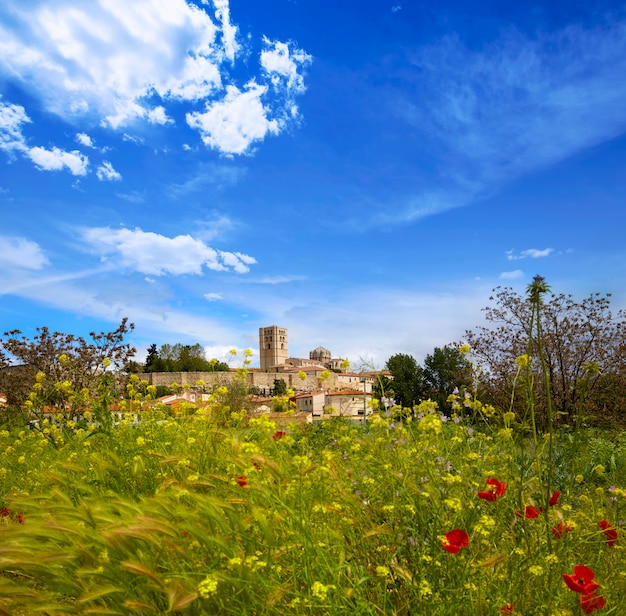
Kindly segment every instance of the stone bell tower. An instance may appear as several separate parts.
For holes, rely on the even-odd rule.
[[[259,343],[260,367],[261,371],[267,372],[274,366],[284,365],[288,356],[288,336],[287,329],[273,325],[259,329]]]

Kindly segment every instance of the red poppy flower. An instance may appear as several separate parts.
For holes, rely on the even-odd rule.
[[[478,491],[478,497],[485,500],[493,502],[503,495],[506,490],[506,485],[495,478],[491,478],[486,481],[487,485],[487,489],[483,491]]]
[[[524,517],[528,519],[537,518],[540,514],[542,512],[542,508],[537,508],[531,505],[525,507],[524,515],[518,510],[515,511],[515,515],[518,517]]]
[[[469,544],[469,536],[464,530],[456,529],[445,534],[445,540],[441,542],[443,548],[450,553],[455,554],[459,552],[461,548],[466,548]]]
[[[500,614],[503,615],[509,615],[513,613],[514,609],[513,603],[509,603],[504,605],[500,608]]]
[[[277,431],[273,434],[272,438],[276,441],[279,440],[285,436],[287,432],[283,431]]]
[[[559,522],[556,526],[551,529],[553,536],[558,539],[562,537],[564,534],[572,531],[574,527],[564,525],[563,522]]]
[[[24,517],[22,513],[18,513],[17,515],[17,519],[18,523],[23,524],[24,522]]]
[[[563,580],[569,588],[575,592],[583,594],[592,594],[596,589],[600,588],[600,585],[594,582],[593,579],[595,575],[594,571],[587,567],[582,565],[576,565],[574,568],[574,574],[563,574]]]
[[[554,491],[550,499],[549,500],[549,506],[554,506],[559,504],[558,501],[560,495],[560,491]]]
[[[605,598],[592,592],[587,594],[580,594],[580,604],[582,609],[585,613],[589,614],[597,610],[602,609],[605,605]]]
[[[248,480],[246,476],[237,476],[236,480],[239,486],[244,487],[248,484]]]
[[[0,508],[0,517],[5,517],[9,516],[10,512],[10,511],[7,507],[4,507]]]
[[[602,530],[607,540],[607,543],[611,548],[614,544],[616,540],[617,542],[618,536],[617,531],[605,520],[598,521],[598,525]]]

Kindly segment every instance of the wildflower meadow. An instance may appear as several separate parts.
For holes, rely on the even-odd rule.
[[[131,376],[124,399],[114,409],[106,357],[96,393],[38,374],[27,405],[33,413],[55,398],[55,413],[39,414],[37,421],[0,430],[0,614],[112,614],[267,615],[275,614],[384,615],[532,615],[626,614],[625,522],[626,516],[626,433],[574,426],[555,429],[549,394],[540,409],[534,398],[532,366],[544,367],[539,324],[541,281],[535,281],[532,331],[536,352],[517,357],[516,368],[524,404],[500,409],[482,402],[475,392],[453,392],[446,411],[428,399],[411,408],[375,407],[364,424],[333,416],[312,424],[297,424],[287,409],[278,422],[233,406],[227,386],[216,387],[204,406],[181,405],[175,412],[156,402],[154,388]],[[546,429],[537,428],[537,413],[547,416]]]
[[[517,438],[515,424],[495,414],[481,424],[440,414],[434,403],[424,402],[403,422],[375,413],[366,426],[335,418],[311,426],[277,425],[266,417],[234,417],[231,422],[216,422],[210,408],[171,416],[161,409],[146,411],[138,424],[129,416],[108,432],[55,419],[40,430],[0,431],[0,568],[0,613],[11,614],[495,614],[537,614],[626,613],[626,573],[622,524],[626,499],[626,438],[586,434],[583,440],[566,433],[553,435],[552,460],[547,460],[548,438],[539,439],[536,450],[527,435]],[[551,466],[551,494],[545,491],[545,465]]]

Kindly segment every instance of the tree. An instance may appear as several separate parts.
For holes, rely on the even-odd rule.
[[[446,400],[455,389],[470,388],[472,384],[471,365],[457,345],[449,345],[442,348],[436,347],[432,354],[427,355],[424,361],[424,382],[428,390],[428,397],[437,402],[440,409],[449,409],[450,405]]]
[[[148,349],[145,363],[144,368],[146,372],[151,372],[154,364],[157,359],[158,359],[159,355],[157,348],[157,344],[152,343]]]
[[[389,397],[393,394],[397,404],[403,407],[411,408],[416,404],[423,399],[426,389],[423,370],[411,355],[403,354],[397,354],[390,357],[386,363],[386,368],[390,371],[393,378],[389,384],[392,391],[386,391],[385,395]]]
[[[273,386],[271,393],[272,396],[282,396],[286,395],[287,391],[287,387],[286,382],[282,379],[274,379]]]
[[[204,347],[198,343],[191,345],[184,345],[180,343],[172,344],[163,344],[157,352],[156,344],[152,344],[148,350],[148,354],[146,358],[145,367],[146,372],[205,372],[228,371],[230,369],[227,363],[219,361],[215,359],[207,360],[206,357]]]
[[[47,327],[36,328],[37,333],[32,340],[22,335],[22,331],[16,330],[5,332],[0,342],[0,348],[7,354],[12,364],[1,371],[0,389],[4,390],[8,397],[10,405],[19,405],[24,401],[35,382],[36,373],[42,373],[50,383],[70,382],[76,391],[84,389],[94,390],[98,379],[109,366],[111,371],[121,371],[137,351],[124,341],[125,336],[135,328],[125,317],[117,329],[111,332],[89,333],[89,340],[76,336],[59,332],[51,333]]]
[[[615,378],[623,384],[626,373],[625,312],[620,310],[615,317],[610,309],[610,295],[595,293],[577,303],[571,295],[549,294],[541,305],[540,318],[543,352],[554,411],[563,421],[574,422],[580,409],[585,414],[598,408],[598,399],[605,395],[604,387],[615,387]],[[534,300],[519,295],[510,288],[497,287],[489,300],[496,303],[483,309],[491,327],[482,326],[466,332],[467,340],[471,346],[474,358],[482,369],[480,382],[486,387],[494,405],[507,410],[513,393],[516,401],[514,410],[520,412],[523,401],[522,391],[512,392],[518,367],[515,359],[525,354],[529,356],[535,391],[538,412],[545,407],[546,390],[545,381],[539,361],[536,337],[530,335]],[[540,415],[537,420],[545,426],[546,417]]]

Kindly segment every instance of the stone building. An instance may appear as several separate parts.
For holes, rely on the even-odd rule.
[[[323,365],[325,365],[331,361],[331,352],[327,349],[321,346],[319,346],[309,353],[309,358],[318,362]]]
[[[285,365],[288,355],[288,338],[287,329],[274,325],[265,327],[259,329],[259,340],[260,368],[262,372],[269,372],[273,368]]]

